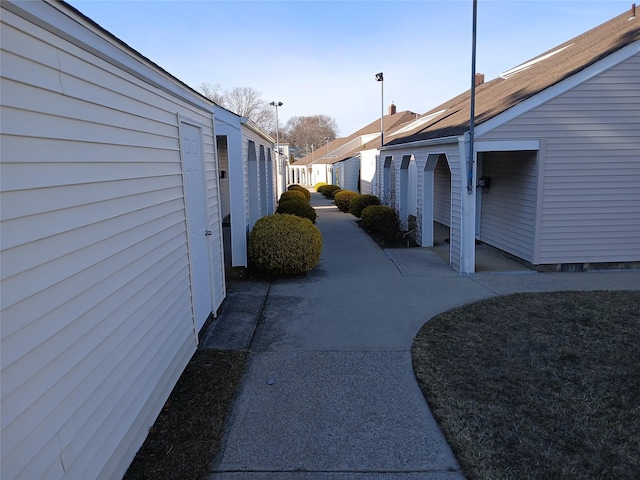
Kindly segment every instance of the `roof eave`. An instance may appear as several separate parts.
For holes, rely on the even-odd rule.
[[[433,139],[419,140],[411,142],[401,143],[390,145],[386,145],[378,149],[381,151],[407,149],[405,148],[416,148],[433,146],[447,144],[452,144],[460,142],[464,137],[464,135],[460,136],[452,136],[436,138]]]

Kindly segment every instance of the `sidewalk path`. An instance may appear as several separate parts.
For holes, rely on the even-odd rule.
[[[351,215],[343,213],[317,193],[312,193],[312,202],[318,213],[317,225],[323,234],[323,251],[320,264],[305,277],[242,285],[230,293],[219,316],[224,321],[234,317],[235,333],[225,337],[213,331],[203,342],[212,348],[251,348],[248,368],[234,404],[221,451],[211,464],[209,480],[343,480],[347,479],[378,480],[445,480],[464,479],[457,463],[432,416],[413,375],[410,351],[413,339],[425,321],[449,309],[498,294],[526,291],[618,289],[640,289],[640,271],[581,273],[536,273],[459,275],[428,249],[381,250],[358,226]],[[235,319],[238,310],[244,311]]]

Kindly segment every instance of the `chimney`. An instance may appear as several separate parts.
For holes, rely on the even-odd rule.
[[[389,115],[393,115],[396,114],[396,107],[394,103],[392,102],[388,109],[388,113]]]
[[[484,82],[485,77],[484,74],[480,73],[476,73],[475,76],[475,85],[476,87],[483,84]]]
[[[631,17],[628,19],[630,20],[635,18],[636,16],[636,5],[634,2],[631,7]]]

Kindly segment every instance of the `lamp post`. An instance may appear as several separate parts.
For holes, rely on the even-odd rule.
[[[467,164],[467,192],[470,196],[473,192],[473,172],[474,158],[475,114],[475,89],[476,85],[475,81],[476,65],[476,41],[477,19],[477,0],[473,0],[473,11],[472,34],[472,54],[471,77],[470,104],[470,115],[469,138],[469,148]]]
[[[269,104],[275,108],[276,120],[276,153],[277,163],[280,173],[281,178],[280,185],[280,190],[279,194],[281,194],[284,190],[285,185],[284,184],[283,172],[284,168],[282,168],[281,163],[281,158],[279,148],[279,129],[278,112],[278,108],[284,104],[279,101],[273,101]]]
[[[381,122],[380,120],[381,126],[381,146],[385,145],[384,144],[384,127],[383,123],[384,115],[384,91],[383,87],[384,81],[383,76],[383,72],[382,72],[375,74],[376,81],[380,82],[381,84]]]

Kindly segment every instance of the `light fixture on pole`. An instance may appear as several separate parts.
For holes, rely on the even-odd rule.
[[[284,104],[279,101],[273,101],[269,104],[275,108],[276,118],[276,159],[278,167],[282,169],[280,172],[281,177],[282,177],[284,169],[281,165],[281,159],[279,145],[279,129],[278,112],[278,108]],[[281,180],[281,190],[281,194],[284,190],[284,185]]]
[[[381,146],[385,145],[384,144],[384,107],[384,90],[383,86],[384,82],[383,76],[383,72],[375,74],[376,81],[381,82],[381,122],[380,120],[381,126]]]

